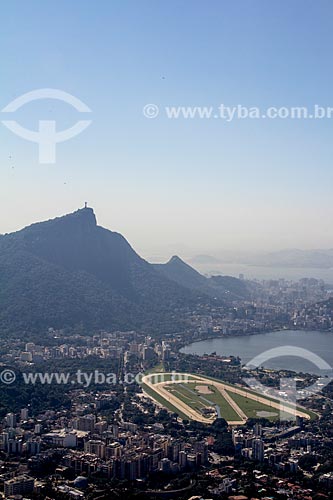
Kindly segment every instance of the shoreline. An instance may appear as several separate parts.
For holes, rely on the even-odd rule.
[[[278,332],[283,331],[293,330],[294,329],[287,327],[289,328],[283,328],[271,329],[267,331],[256,332],[235,334],[231,335],[224,335],[224,334],[216,336],[212,336],[212,335],[198,339],[190,341],[191,342],[182,343],[177,347],[178,351],[183,348],[190,345],[197,343],[202,342],[209,340],[221,339],[232,338],[247,337],[257,335],[264,335],[270,333]]]
[[[291,327],[287,327],[283,328],[270,329],[266,331],[246,333],[242,333],[234,335],[227,335],[209,336],[187,342],[177,346],[178,352],[187,346],[198,343],[210,340],[237,338],[248,337],[256,335],[266,335],[272,333],[282,332],[289,331],[314,332],[329,333],[333,331],[329,329],[325,330],[321,330],[303,329],[298,327],[293,328]]]
[[[271,334],[273,335],[281,333],[282,334],[288,332],[291,334],[295,332],[301,336],[305,334],[313,335],[318,334],[324,334],[329,335],[333,333],[331,329],[320,330],[293,328],[280,328],[278,329],[244,335],[227,335],[215,337],[209,337],[182,345],[178,350],[178,354],[185,356],[198,356],[200,359],[213,354],[213,347],[209,345],[205,346],[206,352],[196,352],[195,344],[212,340],[219,340],[223,339],[237,342],[238,338],[257,336]],[[290,369],[290,367],[270,367],[265,364],[261,367],[277,372],[286,371],[299,375],[303,374],[308,376],[323,377],[333,377],[333,363],[332,360],[329,364],[331,369],[323,370],[314,370],[308,367],[294,367],[294,369]],[[241,353],[235,354],[231,354],[224,357],[239,358],[242,368],[246,367],[247,358],[247,354],[241,350]],[[184,352],[184,349],[189,346],[193,346],[193,352]],[[219,345],[215,347],[215,353],[218,358],[220,356]],[[312,347],[304,349],[312,351]],[[275,348],[268,346],[268,350]],[[262,339],[258,338],[258,342],[260,343]],[[316,368],[320,368],[315,362]]]

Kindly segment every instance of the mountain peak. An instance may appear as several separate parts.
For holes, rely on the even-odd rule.
[[[173,256],[172,256],[168,263],[180,263],[184,264],[184,262],[179,256],[175,255]]]
[[[71,214],[70,215],[64,217],[73,217],[79,219],[95,226],[97,225],[97,222],[95,214],[93,208],[91,208],[86,205],[84,206],[86,207],[79,209]]]
[[[95,229],[97,226],[97,222],[95,214],[93,208],[86,206],[71,213],[40,223],[34,224],[29,227],[36,227],[47,226],[51,228],[59,227],[66,228],[72,228],[71,231],[75,228],[89,229]]]
[[[42,332],[51,326],[55,328],[72,328],[89,331],[101,329],[122,330],[145,329],[160,329],[174,321],[179,325],[179,319],[174,320],[174,311],[197,303],[197,296],[176,282],[165,277],[150,264],[138,256],[123,236],[116,232],[112,232],[97,225],[94,210],[86,205],[73,213],[51,220],[34,224],[20,231],[4,236],[0,239],[0,288],[1,292],[0,309],[0,339],[5,325],[10,330],[17,329],[21,332],[29,330]]]

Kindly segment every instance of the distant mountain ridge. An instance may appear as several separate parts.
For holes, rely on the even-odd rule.
[[[255,259],[254,264],[259,265],[273,267],[288,267],[311,268],[326,269],[333,268],[333,249],[304,250],[296,249],[288,249],[269,253],[264,255],[259,258]]]
[[[190,259],[190,263],[202,267],[208,268],[209,265],[212,269],[218,265],[229,264],[239,264],[248,266],[265,267],[272,267],[310,269],[308,268],[319,269],[329,269],[333,268],[333,249],[314,249],[310,250],[298,249],[286,249],[272,252],[246,253],[220,251],[218,255],[213,256],[205,255],[201,255],[195,256]]]

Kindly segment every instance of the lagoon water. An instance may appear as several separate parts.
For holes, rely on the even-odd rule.
[[[184,347],[181,352],[188,354],[195,354],[199,355],[208,354],[215,352],[219,355],[229,356],[230,355],[238,356],[242,359],[242,364],[246,364],[256,356],[272,348],[287,346],[294,346],[303,348],[314,353],[324,360],[333,368],[333,332],[304,331],[290,330],[284,330],[268,333],[237,337],[227,337],[207,340],[193,343]],[[307,359],[288,355],[285,355],[262,363],[265,367],[275,369],[287,369],[302,372],[331,375],[330,371],[324,372],[313,363]]]

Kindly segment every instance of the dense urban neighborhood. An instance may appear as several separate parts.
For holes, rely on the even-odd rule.
[[[244,388],[242,361],[239,357],[210,353],[200,356],[181,353],[181,348],[189,342],[209,338],[248,335],[289,328],[330,330],[332,326],[330,303],[331,291],[322,281],[306,279],[295,283],[282,280],[257,283],[256,297],[247,301],[236,301],[227,307],[202,306],[187,314],[187,329],[168,335],[155,337],[135,331],[97,332],[91,336],[74,332],[50,328],[36,341],[23,342],[19,339],[3,340],[1,354],[2,398],[1,403],[2,429],[0,437],[1,480],[4,498],[79,498],[182,498],[223,498],[227,499],[276,498],[321,499],[332,498],[333,481],[332,414],[332,386],[328,384],[320,394],[308,395],[301,401],[311,417],[286,420],[271,417],[275,414],[256,407],[251,399],[242,402],[246,420],[229,426],[227,415],[222,412],[208,425],[192,419],[157,398],[141,382],[145,373],[195,373]],[[279,387],[279,378],[287,376],[297,378],[298,387],[305,388],[319,379],[317,375],[277,371],[258,367],[250,373],[268,387]],[[7,378],[11,369],[14,380]]]

